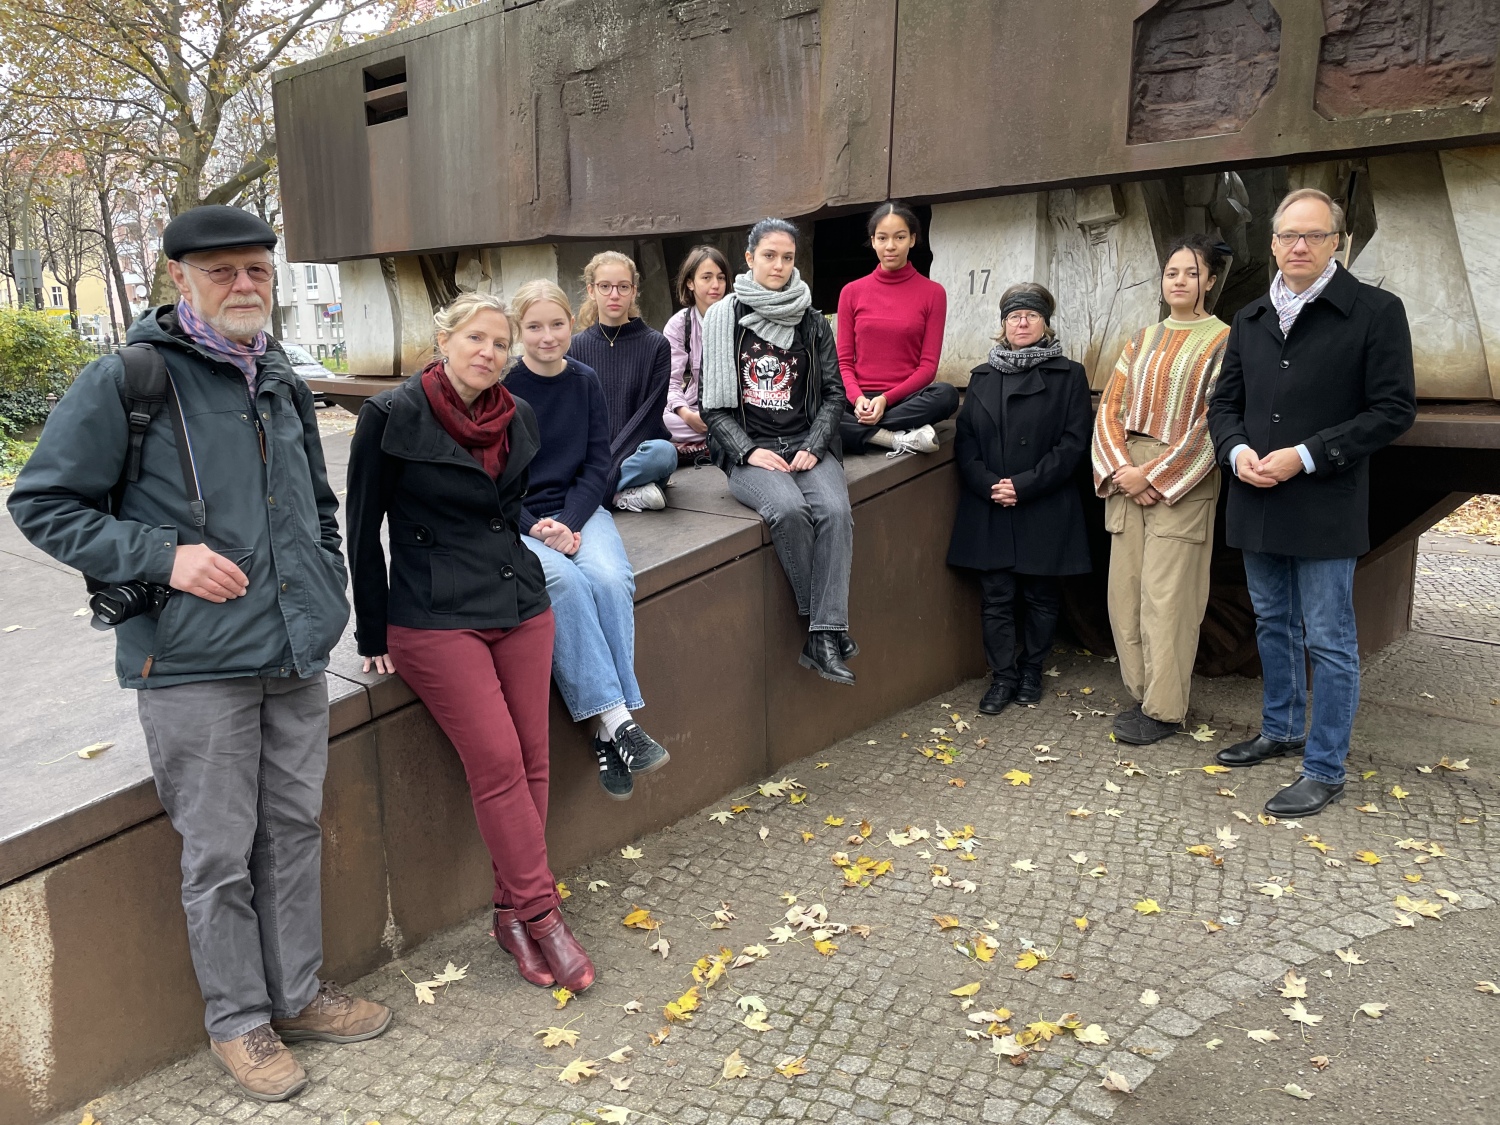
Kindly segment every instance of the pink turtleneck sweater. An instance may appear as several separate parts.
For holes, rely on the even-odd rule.
[[[933,382],[936,376],[946,321],[946,293],[941,285],[923,276],[910,263],[893,272],[879,266],[870,274],[843,287],[838,303],[837,348],[847,397],[851,403],[863,396],[884,395],[891,406]]]

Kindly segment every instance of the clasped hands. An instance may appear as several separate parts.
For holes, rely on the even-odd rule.
[[[1164,499],[1163,495],[1154,487],[1141,469],[1133,465],[1125,465],[1115,470],[1112,476],[1115,485],[1139,505],[1145,507],[1154,505]]]
[[[854,404],[854,415],[857,423],[869,426],[877,425],[883,418],[887,405],[886,397],[882,394],[872,398],[861,395]]]
[[[528,533],[532,538],[536,538],[552,549],[569,556],[576,554],[581,544],[581,534],[573,531],[564,524],[549,517],[538,520],[531,528]]]
[[[777,472],[799,472],[809,470],[817,465],[818,457],[806,450],[798,451],[789,462],[773,451],[757,447],[746,456],[746,464]]]
[[[1283,448],[1270,452],[1263,458],[1247,447],[1239,453],[1235,466],[1236,473],[1240,480],[1259,488],[1269,488],[1304,471],[1302,459],[1295,448]]]
[[[990,497],[993,502],[1006,506],[1015,506],[1018,500],[1012,478],[1005,478],[992,485],[990,493]]]

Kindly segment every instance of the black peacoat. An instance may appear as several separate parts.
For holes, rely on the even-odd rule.
[[[387,624],[420,629],[510,629],[546,610],[550,604],[541,562],[522,541],[521,503],[529,481],[528,467],[541,445],[533,408],[519,397],[508,429],[509,453],[499,479],[491,478],[474,457],[448,434],[431,410],[419,374],[365,401],[351,445],[347,502],[349,545],[358,651],[367,657],[387,653]],[[390,570],[381,541],[381,523],[389,524]]]
[[[956,423],[955,458],[963,481],[947,560],[950,565],[981,570],[1011,569],[1024,574],[1057,576],[1087,573],[1091,568],[1082,504],[1073,474],[1089,449],[1092,422],[1089,386],[1082,366],[1061,356],[1043,361],[1022,375],[1001,404],[1002,374],[988,363],[975,368]],[[991,486],[1006,478],[1012,479],[1019,502],[1011,508],[991,500]]]
[[[1348,558],[1368,552],[1369,457],[1408,430],[1415,419],[1415,390],[1410,330],[1400,298],[1361,282],[1340,265],[1322,293],[1302,311],[1285,337],[1269,294],[1251,303],[1235,315],[1208,417],[1216,455],[1228,478],[1226,537],[1230,546],[1253,551],[1313,558]],[[1260,455],[1305,443],[1315,471],[1297,475],[1270,488],[1257,488],[1236,478],[1230,455],[1242,443]]]

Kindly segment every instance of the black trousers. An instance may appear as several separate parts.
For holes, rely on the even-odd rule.
[[[914,429],[950,418],[956,413],[959,403],[958,389],[951,384],[935,382],[888,408],[878,425],[863,425],[853,420],[853,404],[849,405],[841,424],[841,435],[844,452],[857,454],[865,452],[868,439],[878,428],[896,432]]]
[[[986,659],[994,680],[1014,685],[1023,671],[1039,675],[1052,644],[1060,611],[1062,583],[1058,577],[1020,574],[1012,570],[980,571],[982,628]]]

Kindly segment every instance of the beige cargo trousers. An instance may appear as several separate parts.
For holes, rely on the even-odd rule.
[[[1147,717],[1174,724],[1186,718],[1194,659],[1209,590],[1215,509],[1222,478],[1217,467],[1174,504],[1140,505],[1122,492],[1106,498],[1106,528],[1111,534],[1108,607],[1122,678],[1132,697],[1141,703]],[[1168,446],[1151,438],[1130,436],[1127,446],[1133,465],[1143,465],[1161,455]]]

